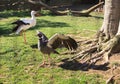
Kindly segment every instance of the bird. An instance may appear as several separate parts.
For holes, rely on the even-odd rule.
[[[47,55],[49,59],[48,58],[49,62],[50,63],[48,63],[50,67],[51,63],[50,64],[51,59],[50,54],[53,53],[59,54],[60,53],[55,50],[55,49],[60,47],[60,45],[65,45],[63,46],[69,50],[76,50],[78,46],[76,41],[72,38],[69,36],[63,35],[65,34],[58,33],[54,34],[49,40],[45,35],[45,34],[40,31],[36,31],[37,33],[38,38],[39,38],[38,43],[37,47],[38,45],[38,50],[40,50],[43,55],[43,61],[41,65],[39,66],[42,66],[46,64],[45,61],[45,55]]]
[[[15,34],[20,34],[18,33],[22,34],[23,32],[24,42],[25,44],[26,42],[26,36],[24,31],[30,28],[35,26],[36,24],[36,20],[35,15],[38,14],[37,11],[31,11],[31,18],[22,18],[16,21],[12,22],[12,24],[16,24],[16,25],[12,30],[12,32],[15,32]]]

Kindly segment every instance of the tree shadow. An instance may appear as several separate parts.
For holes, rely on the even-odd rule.
[[[87,63],[81,63],[76,60],[70,61],[67,60],[69,59],[65,59],[61,61],[64,63],[57,65],[60,67],[67,70],[79,71],[77,70],[88,71],[89,69],[100,70],[105,71],[111,68],[108,67],[109,63],[107,63],[99,65],[93,65],[89,67],[89,64]],[[37,44],[35,44],[33,45],[29,46],[34,49],[37,49]]]
[[[32,27],[28,30],[32,30],[37,29],[48,27],[52,28],[56,28],[61,27],[59,28],[65,27],[69,27],[71,26],[66,23],[62,22],[53,22],[45,20],[39,20],[38,19],[37,24],[36,26],[32,28]],[[4,25],[0,25],[0,37],[2,35],[6,36],[10,36],[12,35],[8,35],[12,33],[12,27],[10,28],[11,27],[6,28],[7,26],[6,25],[10,26],[9,25],[11,24],[8,24]],[[15,25],[14,24],[14,26],[15,26]]]
[[[62,22],[53,22],[45,20],[41,19],[43,20],[39,20],[38,19],[37,24],[34,28],[29,29],[32,30],[42,28],[48,27],[53,28],[55,28],[62,27],[60,28],[65,27],[69,27],[71,26],[66,23]]]
[[[7,11],[0,12],[0,18],[4,18],[15,17],[20,17],[31,16],[30,13],[30,11],[9,11],[11,10]]]
[[[14,50],[7,50],[9,51],[1,52],[0,51],[0,55],[3,55],[10,52],[14,52]]]
[[[98,19],[105,19],[101,16],[90,16],[95,18]]]
[[[108,64],[97,65],[93,65],[88,68],[89,64],[86,63],[84,64],[81,63],[76,60],[71,61],[63,60],[62,59],[63,63],[59,65],[58,66],[64,69],[76,71],[80,70],[84,71],[88,71],[89,69],[100,70],[105,71],[111,68],[108,67]],[[86,66],[83,66],[84,65]]]
[[[33,49],[37,49],[38,47],[38,45],[36,44],[34,44],[29,46]]]
[[[31,16],[30,13],[30,11],[16,11],[10,10],[12,11],[6,11],[0,12],[0,20],[5,19],[3,18],[16,17],[24,17]],[[0,37],[1,35],[8,36],[9,36],[10,33],[12,33],[12,28],[10,28],[10,26],[12,22],[8,23],[10,24],[7,23],[3,25],[0,24]]]
[[[0,37],[1,35],[8,36],[11,32],[12,34],[12,29],[8,27],[7,29],[5,25],[0,25]]]

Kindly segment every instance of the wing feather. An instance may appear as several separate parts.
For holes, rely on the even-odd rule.
[[[12,30],[13,32],[17,31],[20,27],[20,26],[25,25],[29,25],[29,23],[24,23],[23,21],[19,20],[16,21],[11,24],[16,24],[16,25]]]
[[[49,45],[54,49],[58,48],[59,46],[63,44],[65,48],[66,47],[68,49],[72,50],[76,50],[78,46],[75,40],[72,38],[68,36],[66,36],[62,34],[56,34],[52,36],[49,40],[48,45]]]
[[[11,24],[23,25],[29,25],[29,23],[26,23],[21,20],[18,20],[14,22]]]
[[[61,39],[60,39],[58,34],[53,35],[49,40],[48,43],[49,47],[50,46],[54,49],[58,48],[61,43]]]
[[[73,49],[77,49],[78,46],[77,43],[73,38],[69,37],[69,41],[71,46],[72,46]]]
[[[63,40],[63,44],[65,48],[66,47],[69,51],[70,48],[66,40]]]

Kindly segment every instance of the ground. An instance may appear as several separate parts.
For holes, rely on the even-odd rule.
[[[115,53],[111,55],[109,59],[109,64],[108,64],[105,66],[98,68],[97,69],[93,67],[92,69],[88,69],[84,71],[84,69],[83,71],[88,74],[99,74],[103,76],[103,79],[108,80],[111,76],[115,75],[114,80],[115,78],[115,83],[118,84],[119,84],[120,80],[120,53]],[[80,68],[82,64],[81,65],[82,62],[83,61],[78,59],[74,61],[64,61],[60,63],[58,63],[58,65],[66,69],[70,70],[83,70],[81,68]],[[79,42],[81,42],[81,40],[86,41],[90,39],[90,38],[86,38],[82,37],[81,38],[77,37],[80,35],[72,35],[70,34],[68,35],[74,38],[75,38],[79,45]],[[99,60],[101,61],[97,62],[95,66],[98,66],[104,63],[104,60]],[[112,71],[112,69],[115,65],[116,67],[114,71]],[[80,49],[77,51],[81,51],[81,46],[80,48],[81,44],[78,49]],[[90,33],[88,31],[90,30],[86,31],[85,33]],[[96,37],[91,37],[91,38],[95,38]],[[95,32],[94,30],[93,32]],[[93,36],[95,36],[94,34]]]
[[[19,35],[15,35],[11,33],[12,27],[15,25],[11,25],[11,22],[20,18],[25,17],[29,17],[29,11],[25,12],[5,11],[0,13],[1,18],[0,19],[1,20],[0,25],[0,84],[4,83],[9,84],[9,83],[14,84],[18,83],[19,84],[87,84],[85,83],[92,84],[105,84],[105,82],[111,75],[111,70],[110,68],[114,65],[118,65],[117,69],[115,69],[115,73],[119,75],[119,61],[120,57],[119,56],[120,54],[116,54],[112,56],[111,56],[110,60],[111,64],[110,64],[103,69],[98,70],[94,69],[89,69],[86,71],[80,69],[79,66],[81,66],[81,64],[79,60],[75,61],[69,61],[67,62],[61,59],[76,55],[75,54],[69,55],[71,54],[65,55],[60,55],[52,54],[51,57],[53,58],[53,62],[56,62],[50,67],[46,67],[48,66],[38,68],[38,67],[42,61],[42,54],[36,49],[31,48],[31,44],[32,45],[36,44],[38,39],[35,35],[36,35],[36,30],[39,30],[45,33],[48,37],[48,38],[55,34],[56,33],[62,33],[70,36],[74,38],[75,38],[76,41],[81,42],[81,40],[86,40],[94,38],[98,29],[100,28],[103,20],[103,15],[98,13],[92,13],[92,17],[85,17],[65,16],[56,16],[48,15],[37,17],[37,25],[33,28],[32,28],[27,31],[26,32],[28,45],[24,44],[23,37]],[[58,49],[58,52],[62,53],[67,50],[65,49]],[[78,45],[81,47],[78,49],[81,49],[82,45]],[[119,81],[120,77],[116,78]],[[26,15],[28,16],[23,16]]]

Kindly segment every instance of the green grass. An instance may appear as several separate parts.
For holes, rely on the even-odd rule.
[[[53,66],[49,68],[37,68],[42,61],[42,55],[37,49],[33,49],[29,46],[35,44],[36,44],[38,39],[35,35],[36,35],[36,30],[39,30],[46,34],[49,37],[56,33],[72,34],[76,36],[77,34],[80,37],[84,36],[85,37],[92,37],[100,27],[103,19],[96,16],[98,16],[102,17],[102,15],[101,14],[97,15],[94,13],[91,14],[95,17],[84,17],[64,16],[49,16],[49,15],[37,17],[37,24],[35,27],[28,30],[27,30],[26,34],[27,36],[27,40],[28,44],[26,46],[23,42],[23,37],[18,35],[9,35],[12,33],[11,30],[13,26],[13,25],[10,24],[15,20],[23,17],[24,13],[26,16],[27,17],[29,17],[29,13],[27,12],[22,13],[18,12],[10,11],[5,11],[0,13],[1,18],[0,19],[0,84],[47,84],[105,84],[105,83],[101,76],[97,74],[93,74],[91,75],[79,70],[76,71],[72,70],[67,70],[62,68],[58,66]],[[57,60],[58,55],[54,54],[51,54],[51,56],[54,60],[55,62],[59,62],[59,60]],[[58,49],[59,52],[63,50]],[[66,56],[62,56],[60,57],[64,57]]]

